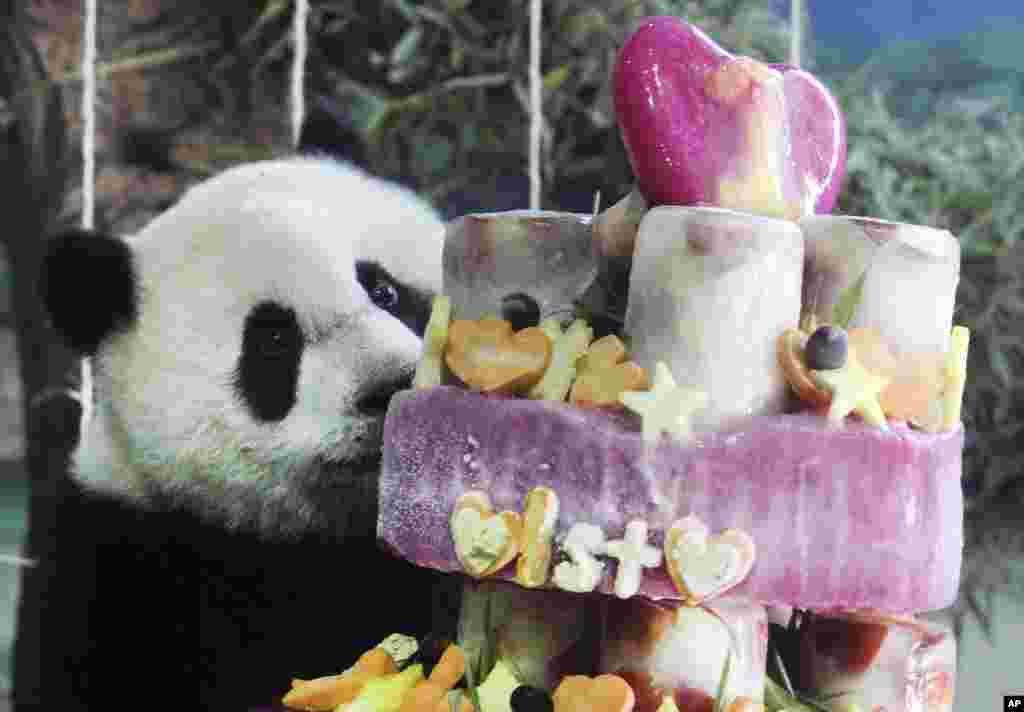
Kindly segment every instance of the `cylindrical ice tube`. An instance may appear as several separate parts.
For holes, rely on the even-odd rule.
[[[895,352],[947,352],[961,260],[959,242],[948,231],[917,225],[897,223],[863,217],[816,215],[804,218],[800,223],[806,239],[801,323],[806,326],[812,317],[819,324],[848,320],[851,328],[867,326],[876,327]]]
[[[806,239],[801,325],[808,333],[821,324],[830,323],[848,327],[860,362],[889,381],[880,395],[881,408],[889,418],[908,421],[924,429],[935,430],[944,425],[943,392],[950,387],[946,371],[946,355],[949,350],[954,303],[960,263],[959,243],[949,232],[920,226],[849,216],[813,216],[800,222]]]
[[[718,692],[727,658],[729,666],[723,697],[726,704],[737,698],[746,697],[755,702],[762,702],[765,682],[768,627],[764,607],[742,597],[722,597],[702,607],[655,605],[640,598],[624,601],[608,599],[599,671],[618,674],[631,683],[637,698],[636,712],[656,712],[665,697],[671,697],[679,709],[689,712],[711,712]]]
[[[957,656],[955,637],[947,627],[941,624],[910,618],[899,621],[874,620],[863,616],[835,618],[813,616],[801,627],[798,665],[800,686],[816,697],[835,697],[837,702],[852,703],[864,710],[884,710],[888,712],[950,712],[953,708]]]
[[[562,677],[569,675],[591,675],[596,667],[600,634],[598,599],[577,594],[546,590],[531,590],[501,581],[475,581],[467,579],[463,592],[458,641],[471,664],[480,659],[502,660],[514,671],[520,683],[553,691]]]
[[[786,385],[777,361],[776,346],[779,335],[799,321],[804,240],[796,223],[716,208],[662,207],[651,209],[641,222],[634,254],[625,324],[632,360],[651,370],[657,361],[665,361],[678,384],[696,387],[708,394],[708,406],[693,423],[700,431],[735,425],[751,416],[781,413],[786,401]]]
[[[592,238],[591,215],[564,212],[519,210],[504,212],[465,215],[448,224],[443,252],[444,292],[452,300],[452,319],[476,319],[488,314],[501,317],[505,299],[523,293],[537,303],[540,319],[554,317],[566,322],[573,316],[574,304],[594,281],[598,271],[597,242]]]

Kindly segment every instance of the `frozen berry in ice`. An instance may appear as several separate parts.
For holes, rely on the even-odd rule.
[[[525,293],[519,292],[502,297],[501,317],[512,324],[514,332],[530,327],[538,325],[540,320],[540,308],[536,300]]]
[[[554,708],[553,700],[549,693],[540,688],[526,685],[521,685],[514,690],[511,696],[510,705],[513,712],[553,712]]]
[[[846,363],[848,356],[848,341],[846,332],[841,328],[830,324],[819,328],[810,336],[805,347],[805,355],[807,367],[812,370],[832,370],[842,368]]]

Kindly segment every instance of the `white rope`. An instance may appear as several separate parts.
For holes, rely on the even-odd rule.
[[[789,64],[796,67],[801,67],[801,59],[803,36],[803,21],[804,9],[803,0],[791,0],[790,19],[791,34],[790,35],[790,51]]]
[[[83,172],[82,181],[83,203],[81,224],[84,229],[94,228],[95,200],[95,136],[96,114],[96,66],[97,44],[97,0],[86,0],[83,30],[83,48],[82,67],[83,85],[81,111],[83,119],[82,142]]]
[[[293,36],[294,52],[291,79],[291,117],[292,139],[293,145],[298,145],[305,112],[304,83],[305,68],[308,52],[308,26],[309,0],[296,0],[293,21]]]
[[[98,17],[97,0],[85,0],[85,15],[83,25],[83,46],[82,67],[83,85],[81,111],[83,122],[81,145],[83,165],[82,186],[82,209],[81,226],[88,231],[95,227],[96,126],[97,104],[97,78],[96,73],[97,53]],[[82,434],[86,424],[91,420],[93,400],[93,383],[91,361],[86,357],[81,360],[81,380]]]
[[[530,65],[529,69],[530,97],[529,172],[530,188],[530,208],[535,210],[540,208],[542,183],[541,172],[541,142],[543,121],[542,98],[541,51],[542,0],[531,0],[530,15]]]

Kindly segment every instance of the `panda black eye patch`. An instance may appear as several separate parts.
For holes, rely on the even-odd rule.
[[[256,419],[267,422],[279,421],[286,417],[296,403],[299,370],[304,344],[304,339],[295,311],[272,301],[258,303],[249,313],[244,323],[241,352],[234,374],[234,385],[236,392]]]
[[[357,261],[355,266],[357,279],[375,306],[393,315],[409,327],[413,332],[422,337],[429,317],[430,301],[425,295],[398,282],[386,269],[376,262],[366,261]]]

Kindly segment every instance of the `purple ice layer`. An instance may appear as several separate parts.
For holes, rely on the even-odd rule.
[[[550,486],[561,498],[556,537],[561,538],[576,521],[598,524],[609,538],[621,538],[628,521],[641,518],[649,524],[651,544],[661,547],[665,530],[677,519],[695,513],[714,531],[741,528],[753,536],[759,553],[749,577],[732,592],[767,604],[813,609],[872,608],[902,613],[939,609],[952,604],[958,588],[962,548],[961,429],[932,435],[897,426],[885,432],[849,420],[843,429],[831,430],[820,415],[788,415],[753,418],[743,429],[707,434],[687,448],[664,439],[656,450],[645,450],[635,421],[561,403],[484,396],[451,387],[401,392],[392,399],[385,425],[378,536],[394,553],[418,565],[449,572],[461,571],[448,526],[455,499],[468,490],[487,491],[496,510],[521,511],[526,493],[535,486]],[[652,599],[682,599],[664,568],[644,570],[640,594]],[[598,591],[612,593],[616,565],[611,559]],[[513,578],[514,563],[496,576]]]

